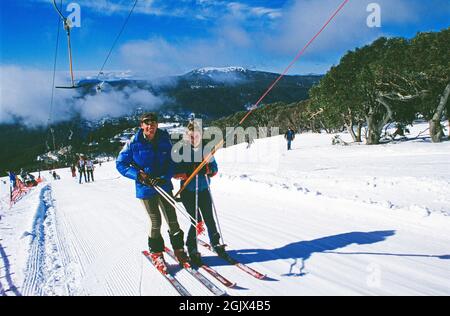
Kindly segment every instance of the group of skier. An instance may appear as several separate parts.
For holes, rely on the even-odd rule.
[[[205,152],[202,140],[202,128],[192,119],[187,126],[183,144],[174,151],[168,132],[158,128],[158,116],[154,113],[146,113],[141,116],[139,130],[125,145],[119,154],[116,161],[116,168],[122,175],[135,181],[136,196],[141,202],[149,217],[150,227],[148,237],[148,245],[151,259],[154,265],[161,271],[168,271],[164,258],[165,244],[161,232],[162,219],[161,212],[164,217],[169,229],[169,238],[178,262],[183,265],[188,262],[196,266],[202,266],[202,259],[197,247],[197,237],[201,230],[199,224],[205,223],[211,247],[219,256],[226,257],[225,245],[221,242],[221,238],[214,215],[214,206],[210,189],[210,179],[218,173],[218,167],[213,155],[200,170],[198,170],[201,163],[209,153]],[[172,179],[180,180],[180,199],[191,221],[191,225],[185,242],[183,231],[178,221],[176,212],[177,202],[172,193],[173,188]],[[288,150],[295,135],[294,130],[290,127],[285,136],[288,142]],[[181,161],[174,162],[174,156],[182,157]],[[191,181],[186,184],[188,177]]]
[[[79,174],[79,182],[81,185],[83,175],[84,177],[84,181],[86,182],[90,182],[90,181],[94,182],[94,169],[95,169],[93,161],[89,159],[85,156],[84,155],[80,155],[79,159],[76,163],[76,168],[73,164],[71,167],[72,177],[76,177],[76,169],[77,167]]]
[[[150,219],[150,226],[148,240],[148,245],[153,264],[162,272],[167,269],[163,254],[165,245],[161,232],[161,211],[168,225],[170,242],[174,250],[175,255],[180,264],[190,263],[197,266],[202,266],[201,256],[197,248],[197,233],[198,223],[204,222],[207,228],[210,241],[214,251],[220,255],[225,253],[225,245],[220,243],[220,237],[213,214],[213,208],[209,185],[210,179],[219,171],[213,156],[181,193],[181,200],[192,221],[192,225],[188,233],[186,242],[187,254],[185,248],[184,233],[180,227],[175,208],[175,201],[172,192],[172,177],[181,181],[181,186],[198,166],[205,156],[204,149],[202,145],[202,130],[193,120],[189,123],[185,137],[185,145],[180,150],[180,156],[189,158],[176,163],[172,157],[172,145],[168,132],[158,128],[158,116],[154,113],[147,113],[141,116],[139,130],[122,149],[116,161],[117,170],[124,176],[135,181],[136,197],[140,200]],[[190,151],[182,153],[183,148]]]

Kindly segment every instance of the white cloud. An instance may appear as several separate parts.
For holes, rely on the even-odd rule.
[[[183,40],[174,42],[170,42],[161,38],[153,38],[145,41],[134,41],[124,44],[120,49],[121,58],[128,68],[133,70],[147,73],[149,77],[154,78],[169,75],[181,74],[196,68],[213,65],[213,66],[221,63],[226,64],[232,61],[234,54],[231,54],[229,48],[225,42],[221,40]]]
[[[151,77],[157,77],[185,73],[193,69],[211,66],[217,67],[234,65],[248,67],[254,66],[258,55],[256,42],[260,38],[254,37],[252,31],[245,29],[248,18],[245,12],[251,7],[238,3],[228,3],[228,13],[217,19],[209,32],[210,36],[203,38],[190,38],[188,34],[183,38],[169,40],[158,37],[153,37],[147,40],[140,40],[127,42],[119,48],[121,59],[125,67],[137,71],[145,71]]]
[[[134,13],[157,16],[166,16],[203,19],[216,19],[227,14],[238,14],[244,16],[260,18],[264,16],[273,19],[281,17],[281,9],[261,7],[253,7],[247,4],[238,2],[221,1],[217,0],[211,1],[200,0],[192,1],[183,1],[177,0],[173,1],[165,0],[139,0],[135,6]],[[102,15],[126,14],[130,11],[134,4],[134,0],[94,0],[76,0],[82,10],[87,9]],[[29,0],[35,2],[52,3],[52,0]],[[58,6],[60,2],[57,0]]]
[[[128,87],[123,90],[118,91],[112,89],[91,95],[88,95],[83,98],[76,101],[73,108],[85,119],[93,121],[106,117],[120,117],[131,113],[135,108],[140,107],[150,110],[155,110],[163,103],[163,99],[155,96],[148,91]]]
[[[417,8],[407,1],[403,0],[359,0],[357,1],[349,1],[311,46],[308,50],[308,54],[324,52],[348,50],[370,42],[383,34],[384,28],[369,28],[366,23],[367,17],[370,13],[366,10],[369,3],[377,2],[381,7],[382,26],[417,21]],[[277,34],[267,35],[264,41],[267,49],[283,54],[293,54],[309,41],[321,28],[343,1],[339,0],[298,0],[283,10],[283,19],[279,25]]]
[[[1,77],[0,98],[1,112],[0,123],[13,123],[19,121],[31,127],[46,125],[50,119],[51,123],[68,120],[76,113],[80,114],[83,119],[96,120],[106,116],[113,117],[123,116],[132,112],[136,106],[148,109],[157,109],[166,99],[162,97],[157,97],[148,91],[135,88],[126,88],[120,91],[106,88],[103,92],[92,94],[82,97],[77,90],[55,89],[54,100],[52,111],[50,109],[52,78],[53,72],[20,67],[12,65],[0,66]],[[65,74],[57,73],[56,84],[61,84],[67,79]]]
[[[51,85],[52,83],[52,73],[42,71],[35,69],[27,69],[12,65],[0,66],[1,78],[0,96],[1,108],[1,112],[0,123],[12,123],[19,119],[29,125],[34,126],[46,124],[49,119],[66,119],[70,117],[70,109],[67,108],[65,101],[73,96],[73,91],[69,90],[65,90],[55,94],[53,109],[53,114],[50,118]],[[62,82],[63,78],[61,74],[57,74],[56,82]]]

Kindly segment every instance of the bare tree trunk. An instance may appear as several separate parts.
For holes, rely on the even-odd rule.
[[[322,120],[319,120],[319,122],[322,127],[326,132],[328,134],[332,133],[331,132],[331,130],[325,126],[325,125]]]
[[[356,142],[360,143],[362,141],[361,137],[362,123],[363,122],[358,122],[357,126],[356,137],[355,143]]]
[[[450,113],[447,114],[448,118],[448,140],[450,140]]]
[[[432,141],[433,142],[438,143],[436,142],[441,142],[441,140],[443,136],[443,130],[441,125],[440,122],[446,105],[450,94],[450,83],[448,83],[442,95],[441,96],[440,101],[432,118],[429,122],[430,130],[430,134]]]
[[[382,97],[378,97],[377,102],[385,107],[386,111],[384,114],[382,119],[378,119],[375,113],[373,108],[370,109],[369,113],[366,117],[368,131],[367,144],[370,145],[375,145],[380,143],[381,136],[383,128],[392,118],[393,113],[391,108],[389,104]]]
[[[347,124],[346,122],[345,126],[349,134],[351,135],[354,142],[357,142],[357,137],[353,128],[353,124]]]
[[[355,133],[354,128],[354,122],[351,108],[349,108],[347,109],[348,113],[347,115],[343,114],[342,115],[342,119],[343,117],[344,124],[348,132],[351,136],[354,142],[358,142],[358,137]],[[359,137],[359,143],[360,141],[360,135]]]
[[[374,145],[379,144],[379,143],[381,136],[381,130],[378,130],[378,125],[375,120],[373,115],[371,115],[367,117],[367,130],[368,128],[367,143],[369,145]]]

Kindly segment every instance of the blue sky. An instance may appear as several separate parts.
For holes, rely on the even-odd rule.
[[[117,74],[126,71],[133,77],[151,79],[184,73],[202,67],[242,66],[247,68],[281,73],[298,52],[317,32],[344,0],[237,0],[233,1],[215,0],[139,0],[127,27],[105,67],[105,73]],[[19,119],[29,126],[44,125],[48,122],[68,120],[76,113],[89,120],[101,119],[106,116],[120,116],[129,113],[131,104],[143,106],[148,109],[158,109],[165,101],[164,96],[155,96],[146,90],[122,92],[114,91],[81,97],[76,90],[52,89],[53,64],[58,25],[58,16],[50,0],[0,0],[0,123],[11,123]],[[410,38],[420,31],[436,31],[449,27],[450,0],[350,0],[343,9],[290,70],[288,74],[324,73],[349,50],[368,44],[380,36],[401,36]],[[134,1],[130,0],[74,0],[81,8],[81,27],[72,29],[72,42],[75,79],[80,79],[97,74]],[[57,60],[56,85],[69,84],[68,60],[65,34],[60,23],[60,39]],[[375,1],[381,7],[381,28],[367,27],[367,6]],[[63,0],[63,12],[67,15],[66,9],[70,1]],[[50,102],[54,91],[54,104]]]
[[[276,0],[272,1],[252,0],[223,1],[215,0],[140,0],[105,70],[125,70],[162,75],[183,73],[197,67],[234,65],[281,72],[297,52],[321,26],[343,0]],[[369,43],[379,36],[401,36],[410,37],[419,31],[436,31],[449,26],[450,4],[448,0],[421,1],[417,0],[350,0],[342,12],[296,65],[291,73],[323,72],[338,61],[347,50]],[[1,0],[1,65],[17,65],[45,70],[52,70],[57,30],[57,15],[49,0]],[[63,0],[63,11],[71,1],[81,6],[81,28],[73,28],[72,39],[75,71],[94,71],[99,69],[134,0],[87,0],[69,1]],[[380,3],[382,28],[370,28],[366,26],[367,4],[373,2]],[[61,32],[58,62],[58,70],[67,69],[67,61],[65,32]]]

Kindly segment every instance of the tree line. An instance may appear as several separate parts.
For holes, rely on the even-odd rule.
[[[450,28],[439,32],[418,33],[413,39],[395,38],[379,38],[371,44],[348,52],[342,57],[338,65],[332,67],[323,77],[318,84],[312,87],[309,92],[309,99],[289,104],[282,102],[264,105],[257,109],[244,123],[244,128],[251,126],[278,127],[283,133],[290,125],[299,130],[309,130],[315,132],[325,131],[329,133],[347,130],[355,142],[361,142],[364,136],[367,144],[379,144],[383,135],[383,130],[388,123],[395,123],[400,130],[420,118],[428,121],[432,142],[440,142],[444,135],[441,120],[450,115],[450,105],[448,101],[450,92]],[[239,112],[232,115],[215,121],[210,124],[220,127],[236,126],[246,112]],[[364,126],[365,132],[361,132]]]
[[[316,118],[325,129],[337,129],[344,126],[352,136],[355,142],[361,142],[361,129],[363,125],[367,127],[366,144],[379,144],[385,124],[395,122],[400,127],[410,124],[419,117],[428,121],[432,142],[440,142],[444,136],[441,120],[450,114],[449,96],[450,92],[450,28],[439,32],[418,33],[413,39],[395,38],[379,38],[371,44],[346,53],[337,66],[333,66],[317,85],[310,90],[310,98],[309,113],[320,112]]]

